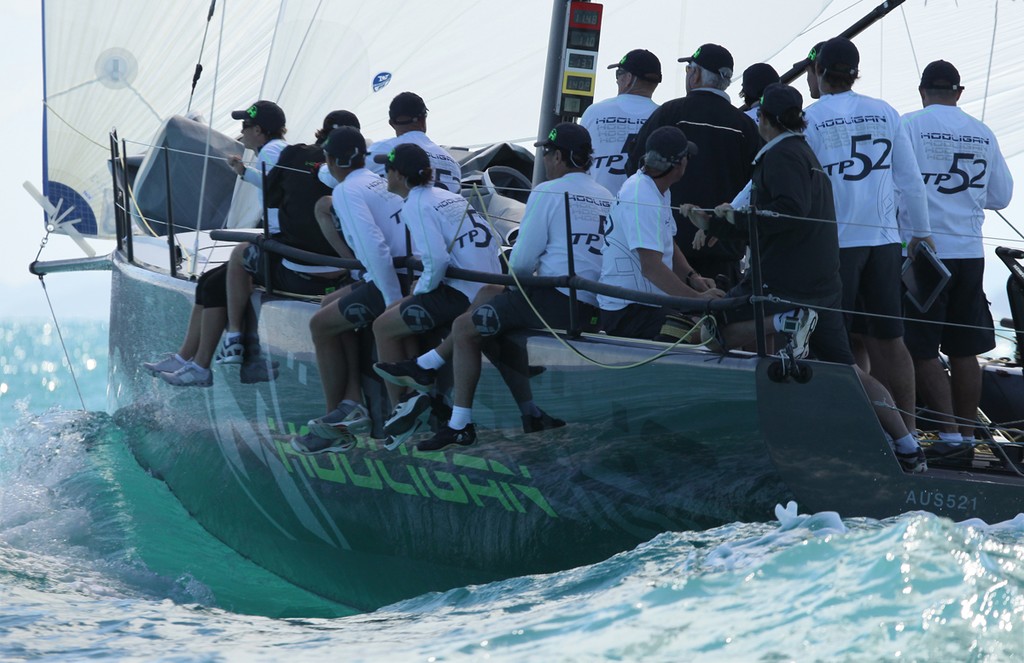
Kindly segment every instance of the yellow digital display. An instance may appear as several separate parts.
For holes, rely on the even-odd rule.
[[[593,74],[566,73],[563,80],[562,92],[565,94],[570,94],[594,96],[594,86],[595,78]]]

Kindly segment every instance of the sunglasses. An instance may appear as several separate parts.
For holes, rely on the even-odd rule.
[[[622,68],[617,68],[615,71],[615,75],[616,79],[621,78],[621,77],[629,74],[630,73],[626,70]]]

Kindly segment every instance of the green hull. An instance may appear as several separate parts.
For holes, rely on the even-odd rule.
[[[322,413],[322,399],[307,323],[316,305],[264,297],[259,312],[261,342],[281,369],[275,382],[242,386],[235,367],[216,367],[213,388],[174,388],[140,370],[140,363],[179,344],[192,302],[193,284],[117,261],[114,268],[111,319],[110,395],[138,462],[169,487],[200,524],[233,549],[298,586],[357,609],[371,609],[422,593],[529,574],[550,572],[600,561],[667,531],[700,529],[738,520],[766,520],[775,504],[796,498],[804,510],[837,510],[845,516],[883,516],[929,507],[906,497],[951,490],[939,479],[904,476],[893,457],[854,373],[847,367],[813,363],[814,377],[806,384],[772,382],[767,376],[772,359],[680,350],[640,368],[614,371],[587,363],[545,334],[521,335],[532,364],[547,368],[530,381],[537,404],[569,422],[564,428],[523,436],[518,411],[496,371],[486,362],[473,413],[481,434],[476,446],[422,454],[404,446],[390,453],[369,439],[345,454],[298,455],[287,442],[307,420]],[[606,364],[627,364],[652,356],[661,346],[592,336],[573,344],[589,357]],[[975,495],[968,508],[952,515],[1002,520],[1016,513],[1016,508],[998,508]],[[380,386],[367,381],[369,394],[380,394]]]

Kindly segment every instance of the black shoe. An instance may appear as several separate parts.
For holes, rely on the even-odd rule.
[[[973,443],[965,443],[953,444],[940,441],[934,442],[925,449],[926,458],[930,461],[935,461],[940,464],[970,465],[974,459],[975,451]]]
[[[897,450],[895,452],[902,469],[906,472],[911,473],[921,473],[927,471],[928,467],[925,452],[921,447],[917,447],[914,451],[903,453]]]
[[[381,378],[390,383],[411,388],[423,392],[428,391],[433,385],[436,378],[437,371],[432,369],[425,369],[420,367],[414,359],[393,363],[379,362],[374,364],[373,369]]]
[[[560,419],[555,418],[542,411],[539,416],[524,415],[521,417],[524,433],[528,434],[550,429],[559,428],[565,426],[566,422]]]
[[[439,431],[434,437],[422,441],[417,444],[418,451],[435,451],[443,449],[453,444],[464,446],[472,445],[476,440],[475,424],[470,423],[463,429],[459,430],[455,430],[446,425],[440,427]]]
[[[431,399],[429,395],[417,392],[411,392],[404,395],[390,418],[384,423],[384,432],[388,435],[393,437],[401,435],[412,428],[422,418],[426,419],[426,413],[431,409]]]
[[[242,384],[253,384],[263,382],[269,382],[274,380],[279,376],[278,361],[271,361],[269,367],[266,361],[261,359],[253,361],[247,361],[241,364],[239,375]]]

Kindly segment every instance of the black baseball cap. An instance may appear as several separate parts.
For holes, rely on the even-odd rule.
[[[231,118],[259,126],[266,133],[275,133],[284,128],[286,121],[284,112],[275,102],[264,100],[258,100],[247,109],[232,111]]]
[[[859,65],[859,51],[852,41],[843,37],[835,37],[825,42],[820,52],[817,53],[816,61],[821,70],[844,74],[857,75]]]
[[[678,58],[680,62],[694,63],[705,69],[731,79],[733,73],[734,63],[731,53],[722,46],[711,43],[700,46],[691,57]]]
[[[765,63],[757,63],[750,66],[743,72],[741,94],[749,98],[755,98],[760,97],[766,87],[773,83],[778,83],[780,79],[779,75],[775,69],[769,64]]]
[[[676,165],[680,163],[684,157],[696,155],[699,151],[697,145],[688,140],[684,132],[675,126],[662,126],[655,130],[648,136],[645,146],[645,152],[655,152],[671,164]]]
[[[342,126],[331,131],[323,145],[325,153],[336,159],[341,167],[350,167],[354,159],[365,155],[367,150],[365,139],[357,128],[347,126]]]
[[[374,156],[374,162],[385,165],[386,170],[396,170],[401,176],[409,177],[422,174],[424,170],[430,168],[429,158],[426,152],[418,145],[411,143],[404,143],[396,146],[387,154],[378,154]]]
[[[553,146],[563,150],[580,154],[591,154],[593,150],[591,136],[587,129],[577,124],[570,122],[564,122],[557,125],[552,129],[544,140],[536,142],[534,146],[541,147]]]
[[[948,62],[943,60],[937,60],[927,65],[922,74],[920,85],[920,89],[943,90],[949,90],[956,91],[965,89],[960,84],[961,79],[958,71],[955,66]]]
[[[334,129],[346,126],[360,129],[360,124],[356,115],[350,111],[344,110],[336,110],[330,112],[324,119],[323,126],[323,130],[328,132]]]
[[[799,91],[788,85],[780,83],[772,83],[765,88],[761,97],[760,106],[762,113],[777,117],[792,109],[802,110],[802,96]]]
[[[636,49],[630,51],[615,64],[609,65],[608,69],[620,68],[644,80],[652,82],[662,82],[661,62],[651,51],[643,49]]]
[[[395,96],[391,102],[389,109],[389,118],[393,123],[400,119],[407,118],[421,118],[426,116],[428,110],[422,98],[415,93],[406,91]]]
[[[813,65],[817,58],[820,54],[825,42],[821,41],[814,45],[805,59],[791,65],[795,68],[800,67],[805,68],[809,65]]]

